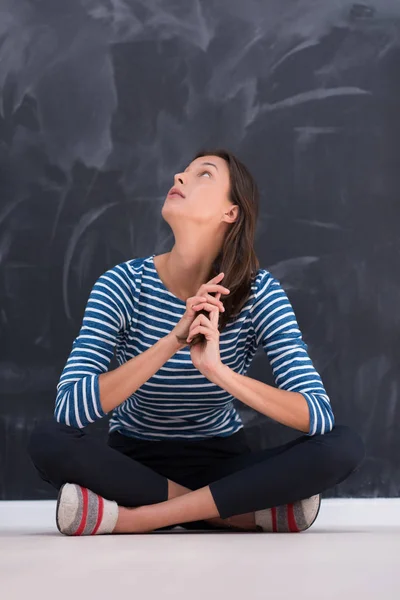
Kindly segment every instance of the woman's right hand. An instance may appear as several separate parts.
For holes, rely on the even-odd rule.
[[[186,311],[180,320],[170,333],[174,335],[182,347],[188,345],[186,340],[188,336],[190,327],[197,315],[201,309],[211,310],[212,305],[217,305],[222,313],[224,309],[222,302],[209,294],[212,292],[224,294],[229,294],[231,291],[218,283],[224,278],[224,273],[220,273],[206,283],[201,285],[196,295],[188,298],[186,301]]]

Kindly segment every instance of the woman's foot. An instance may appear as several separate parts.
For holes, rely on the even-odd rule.
[[[146,523],[145,513],[138,506],[134,510],[134,516],[131,508],[118,506],[117,502],[108,500],[88,489],[77,484],[67,483],[60,488],[57,501],[56,518],[57,527],[61,534],[72,536],[83,535],[93,535],[124,532],[141,533],[153,531],[150,523]],[[227,519],[208,519],[216,525],[241,530],[252,530],[272,532],[298,532],[306,530],[315,522],[320,509],[321,497],[319,494],[292,504],[287,504],[241,515],[237,515]],[[135,517],[135,527],[133,527],[132,517]]]
[[[84,535],[92,535],[112,533],[115,527],[118,517],[118,506],[116,502],[108,500],[102,497],[88,489],[77,484],[67,483],[60,488],[57,501],[56,514],[56,522],[58,530],[63,534],[71,536]]]
[[[320,509],[321,501],[321,496],[318,494],[306,499],[301,500],[291,504],[286,504],[276,507],[269,508],[264,510],[256,511],[255,515],[256,525],[260,531],[275,532],[298,532],[306,530],[313,524],[317,517]]]
[[[248,531],[257,531],[258,529],[255,519],[255,512],[247,513],[246,514],[238,515],[223,519],[217,518],[204,520],[208,523],[218,528],[223,528]]]

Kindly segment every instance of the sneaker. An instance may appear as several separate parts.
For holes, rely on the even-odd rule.
[[[74,483],[65,483],[59,490],[56,509],[56,522],[58,530],[63,534],[71,536],[84,535],[93,535],[110,533],[114,530],[118,517],[118,506],[116,502],[108,500],[86,488]]]
[[[266,509],[255,512],[255,519],[259,531],[276,532],[299,532],[308,529],[315,521],[319,513],[321,502],[321,495],[317,494],[309,498],[292,503]]]

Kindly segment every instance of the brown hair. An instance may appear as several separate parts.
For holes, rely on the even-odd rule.
[[[222,247],[211,268],[207,281],[223,271],[224,277],[220,283],[231,291],[227,296],[221,295],[220,299],[223,303],[226,312],[219,313],[219,323],[218,328],[220,332],[224,329],[229,320],[237,317],[248,298],[251,290],[251,284],[259,268],[259,262],[254,249],[255,231],[259,208],[259,193],[257,185],[253,177],[245,165],[232,153],[224,149],[209,150],[203,149],[198,152],[192,160],[205,156],[218,156],[226,161],[229,169],[230,184],[229,199],[231,203],[239,206],[238,217],[230,226],[226,234]],[[205,341],[205,335],[201,333],[194,336],[189,346]],[[202,310],[197,313],[209,316],[209,311]]]

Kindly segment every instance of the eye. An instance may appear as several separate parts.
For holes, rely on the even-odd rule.
[[[201,171],[199,174],[200,176],[204,174],[205,173],[209,174],[211,176],[212,176],[211,174],[212,173],[207,170],[203,170],[205,171]]]

